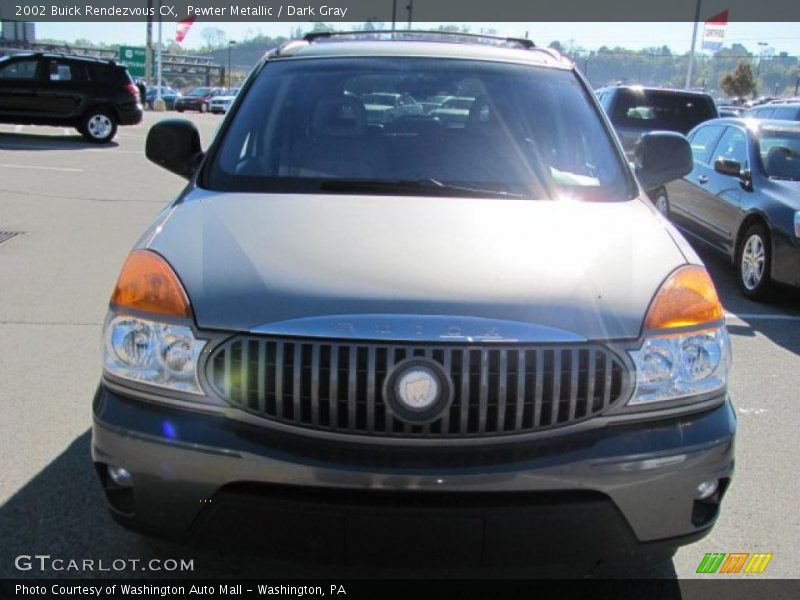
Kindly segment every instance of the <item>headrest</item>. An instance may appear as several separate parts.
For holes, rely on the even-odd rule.
[[[765,168],[769,176],[788,178],[794,178],[800,176],[800,156],[789,148],[782,146],[774,146],[768,151],[765,163]]]
[[[325,99],[318,102],[314,114],[312,128],[314,135],[321,136],[351,137],[364,135],[367,124],[366,112],[363,104],[357,98],[347,95],[343,95],[335,98]]]

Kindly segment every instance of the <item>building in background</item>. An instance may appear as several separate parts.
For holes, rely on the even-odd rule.
[[[4,42],[16,42],[31,43],[36,41],[35,34],[35,23],[31,22],[22,22],[16,21],[0,20],[0,39]]]

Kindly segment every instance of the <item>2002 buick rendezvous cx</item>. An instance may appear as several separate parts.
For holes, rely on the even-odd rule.
[[[678,134],[653,133],[643,137],[632,172],[593,95],[569,61],[525,41],[405,36],[409,39],[317,37],[291,43],[267,55],[250,77],[209,149],[203,154],[196,128],[188,121],[161,120],[148,133],[147,156],[190,181],[185,191],[157,217],[127,258],[113,293],[104,330],[104,374],[94,401],[93,458],[116,520],[148,534],[219,543],[303,559],[433,565],[596,564],[661,560],[710,531],[732,473],[735,417],[726,391],[731,352],[720,303],[705,267],[680,235],[643,198],[642,191],[690,171],[689,144]],[[430,107],[451,97],[467,99],[469,108],[443,122]],[[380,94],[402,95],[404,106],[382,107],[363,100]]]

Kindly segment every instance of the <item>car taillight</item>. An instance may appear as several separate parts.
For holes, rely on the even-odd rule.
[[[129,83],[127,84],[126,85],[126,89],[134,98],[139,99],[140,95],[138,87],[134,84],[133,83]]]

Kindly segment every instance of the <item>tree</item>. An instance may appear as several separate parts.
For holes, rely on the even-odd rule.
[[[220,48],[226,44],[227,38],[224,30],[216,27],[208,27],[203,29],[201,34],[205,41],[208,49]]]
[[[757,86],[753,71],[750,63],[746,61],[742,61],[737,65],[735,69],[724,74],[720,82],[721,88],[728,96],[735,97],[743,97],[756,92]]]

